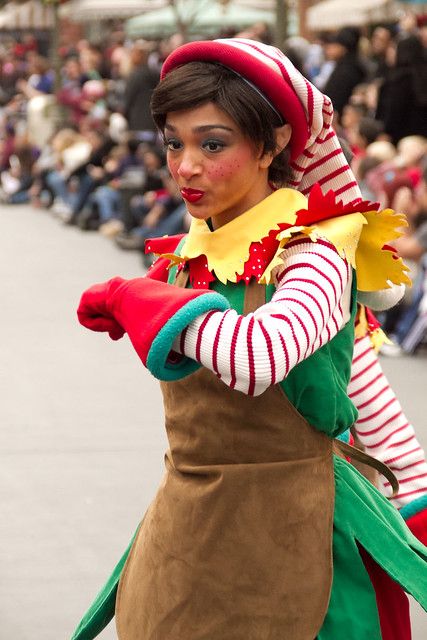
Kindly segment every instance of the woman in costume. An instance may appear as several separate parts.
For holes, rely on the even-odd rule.
[[[332,104],[294,69],[280,50],[250,41],[232,39],[183,45],[167,58],[152,104],[154,117],[166,140],[169,168],[194,219],[188,237],[151,240],[146,250],[162,255],[146,277],[128,281],[119,278],[91,287],[82,297],[78,313],[82,325],[118,340],[126,332],[143,363],[162,383],[169,445],[164,480],[132,544],[73,637],[93,638],[115,611],[119,640],[257,640],[261,639],[324,640],[398,638],[387,625],[383,595],[399,584],[427,607],[427,549],[411,533],[396,510],[341,454],[352,452],[343,445],[334,452],[333,444],[357,419],[357,410],[347,394],[353,349],[357,290],[367,294],[396,286],[408,279],[403,265],[386,244],[397,237],[402,218],[363,201],[331,126]]]

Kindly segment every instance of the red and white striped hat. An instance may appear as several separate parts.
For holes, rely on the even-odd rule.
[[[292,134],[290,142],[292,175],[288,185],[307,195],[314,183],[319,183],[324,192],[331,189],[346,203],[354,202],[362,198],[354,176],[346,160],[335,132],[332,128],[333,107],[329,98],[324,95],[301,74],[284,54],[277,48],[247,39],[232,38],[188,43],[176,49],[166,60],[162,69],[162,78],[174,68],[193,61],[217,62],[234,71],[255,86],[292,127]]]

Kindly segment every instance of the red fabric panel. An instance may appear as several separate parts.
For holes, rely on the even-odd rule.
[[[409,528],[415,537],[416,537],[427,547],[427,510],[425,509],[422,511],[414,515],[407,520],[406,519],[406,523]]]
[[[372,558],[363,548],[359,546],[359,551],[374,588],[376,596],[382,635],[382,640],[411,640],[411,630],[409,604],[408,598],[403,590]]]

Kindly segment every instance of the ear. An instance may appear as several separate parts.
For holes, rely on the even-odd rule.
[[[282,151],[283,151],[288,144],[291,137],[292,132],[292,128],[290,124],[286,124],[279,127],[275,129],[276,136],[276,148],[274,156],[278,155]]]
[[[268,168],[271,164],[275,156],[277,156],[288,144],[291,137],[292,132],[292,128],[290,124],[286,124],[275,129],[275,138],[276,146],[274,152],[273,151],[263,154],[260,159],[262,168]]]

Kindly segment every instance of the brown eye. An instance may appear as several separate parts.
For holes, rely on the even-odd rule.
[[[206,150],[211,153],[216,153],[222,150],[226,145],[222,141],[216,140],[206,140],[202,145],[203,149]]]

